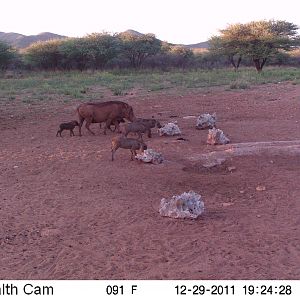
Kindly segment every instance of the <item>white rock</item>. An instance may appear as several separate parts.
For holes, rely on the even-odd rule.
[[[230,141],[225,135],[222,130],[214,128],[212,129],[210,129],[208,133],[207,144],[214,145],[223,145],[229,143]]]
[[[146,149],[148,150],[143,150],[145,151],[141,154],[137,154],[136,157],[137,159],[142,161],[146,163],[149,163],[158,164],[162,163],[164,159],[161,153],[155,152],[155,151],[151,149]]]
[[[199,116],[196,122],[196,128],[199,129],[210,129],[215,127],[216,121],[216,113],[210,114],[206,113]]]
[[[236,170],[236,167],[234,166],[230,166],[227,168],[229,172],[232,172]]]
[[[256,187],[256,190],[259,191],[265,191],[266,189],[267,188],[263,185],[260,185]]]
[[[174,123],[168,123],[159,129],[159,135],[161,136],[165,135],[169,136],[180,135],[181,133],[181,132],[178,126]]]
[[[159,212],[162,216],[165,216],[173,218],[186,218],[195,219],[199,216],[204,212],[204,203],[201,199],[201,196],[193,191],[185,192],[183,194],[174,196],[170,199],[164,199],[166,198],[161,199],[160,207]]]

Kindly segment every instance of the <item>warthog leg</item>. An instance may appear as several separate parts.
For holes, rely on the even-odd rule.
[[[84,118],[80,116],[79,117],[79,136],[82,136],[81,132],[81,128],[83,124],[84,120]]]
[[[57,138],[59,133],[60,137],[62,137],[61,133],[62,131],[63,130],[58,130],[56,136]]]
[[[139,132],[138,133],[138,139],[140,139],[140,141],[143,141],[143,135],[142,137],[143,133]]]
[[[114,161],[114,155],[116,151],[118,148],[119,147],[112,147],[112,151],[111,149],[112,155],[112,161]]]
[[[131,148],[131,160],[135,160],[134,159],[137,154],[135,149]]]
[[[112,159],[110,160],[114,161],[114,156],[115,150],[113,149],[111,150],[112,154]]]
[[[110,125],[112,124],[112,120],[110,119],[108,119],[105,124],[104,130],[103,134],[104,132],[104,135],[106,135],[106,131],[109,127],[110,130]]]
[[[115,129],[114,131],[117,131],[117,133],[121,133],[120,126],[119,127],[119,122],[116,120],[114,121]]]
[[[151,129],[148,129],[148,138],[151,138],[152,137],[151,133]]]
[[[95,135],[95,134],[89,127],[92,122],[92,120],[86,119],[86,125],[85,126],[88,131],[92,134]]]

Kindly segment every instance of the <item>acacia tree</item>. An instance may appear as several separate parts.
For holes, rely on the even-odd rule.
[[[268,59],[278,53],[282,50],[287,51],[293,50],[299,43],[299,36],[297,36],[297,32],[298,26],[292,23],[284,21],[276,21],[272,20],[268,21],[256,21],[244,24],[238,24],[230,25],[225,29],[220,31],[222,35],[211,38],[211,50],[228,56],[235,68],[237,69],[242,58],[243,55],[251,58],[258,72],[262,71],[265,64]],[[238,57],[237,63],[233,61],[234,56]]]
[[[239,41],[237,37],[239,36],[238,27],[239,26],[233,25],[235,26],[231,26],[230,31],[226,31],[224,30],[220,32],[224,35],[218,36],[213,36],[209,41],[210,48],[210,52],[214,55],[222,55],[226,56],[231,64],[234,68],[235,71],[237,71],[239,67],[242,60],[242,53],[240,50],[241,46]]]
[[[110,60],[116,57],[120,50],[120,44],[118,38],[107,33],[94,33],[84,37],[84,41],[88,50],[90,63],[92,68],[100,69],[104,67]]]
[[[154,34],[135,34],[128,32],[126,32],[119,35],[119,37],[122,43],[122,52],[124,56],[128,58],[132,67],[136,68],[140,68],[144,62],[148,57],[156,54],[160,52],[161,46],[161,41],[156,38]]]
[[[62,43],[59,48],[59,53],[62,55],[61,64],[63,68],[68,70],[73,69],[78,69],[82,71],[88,68],[90,62],[93,58],[93,53],[90,52],[88,48],[87,44],[84,39],[85,38],[69,38]]]

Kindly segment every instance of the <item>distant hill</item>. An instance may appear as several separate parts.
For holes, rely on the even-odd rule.
[[[129,29],[125,31],[120,33],[121,34],[130,34],[134,36],[143,36],[144,34],[134,30],[130,29]]]
[[[37,35],[30,35],[28,36],[16,33],[8,33],[0,32],[0,40],[6,42],[12,46],[18,48],[25,48],[29,46],[31,44],[40,41],[45,41],[55,39],[63,39],[68,37],[56,34],[55,34],[48,32],[44,32]]]
[[[207,41],[203,42],[201,42],[196,44],[192,44],[186,45],[182,44],[178,45],[181,46],[192,49],[208,49],[209,47],[209,42]],[[141,36],[144,34],[137,31],[130,29],[129,29],[125,31],[120,33],[121,34],[128,33],[137,36]],[[172,44],[170,45],[174,45],[176,44]]]
[[[30,35],[28,36],[17,33],[10,33],[0,32],[0,41],[2,41],[6,42],[12,46],[16,48],[25,48],[32,44],[33,43],[40,41],[45,41],[53,39],[63,39],[68,37],[48,32],[44,32],[37,35]],[[183,45],[179,45],[192,49],[207,49],[209,48],[209,44],[206,40],[206,42],[196,43],[198,44]],[[119,34],[125,33],[129,33],[136,36],[141,36],[144,34],[137,31],[130,29]]]
[[[203,42],[201,42],[196,44],[184,45],[186,47],[193,49],[200,49],[198,48],[204,49],[208,49],[209,47],[209,42],[207,41]]]

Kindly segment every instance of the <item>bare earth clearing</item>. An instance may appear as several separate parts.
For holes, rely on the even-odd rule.
[[[79,138],[77,127],[73,138],[67,131],[63,131],[63,138],[55,137],[59,122],[77,119],[74,108],[83,100],[65,104],[53,102],[28,105],[21,102],[22,95],[0,109],[1,140],[0,157],[0,192],[1,196],[0,217],[1,221],[0,234],[0,279],[300,279],[300,174],[300,153],[260,151],[254,155],[230,156],[222,165],[206,169],[197,162],[197,155],[216,151],[223,146],[206,146],[207,131],[195,130],[196,119],[182,117],[217,112],[217,126],[230,138],[232,143],[287,141],[300,140],[300,85],[284,84],[264,85],[241,91],[226,91],[220,88],[182,95],[160,92],[147,95],[137,91],[125,97],[108,96],[105,100],[116,99],[126,101],[133,107],[137,117],[157,117],[162,123],[177,120],[186,141],[179,141],[174,137],[159,137],[155,130],[152,139],[144,138],[149,147],[162,153],[167,161],[160,165],[148,165],[130,160],[130,151],[121,149],[116,152],[115,161],[111,162],[110,142],[115,133],[104,136],[95,123],[90,127],[98,133],[93,137],[83,127],[83,136]],[[158,213],[160,199],[193,190],[203,196],[206,212],[196,220],[178,220],[162,217]],[[266,190],[257,190],[257,186],[263,186]]]

